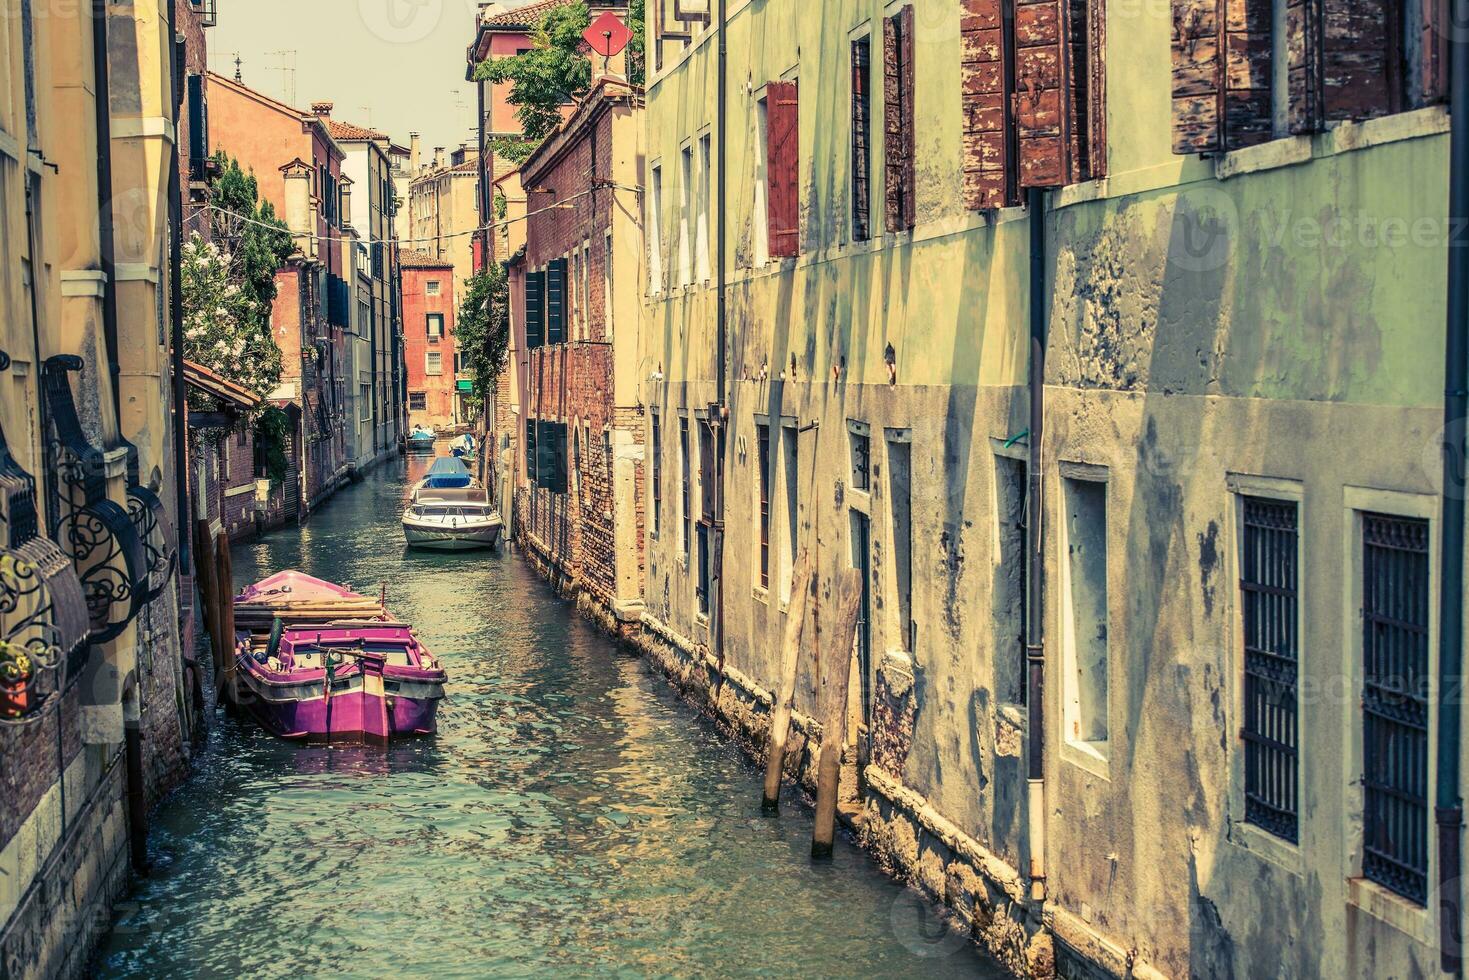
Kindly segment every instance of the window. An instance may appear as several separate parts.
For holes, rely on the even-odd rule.
[[[1064,508],[1062,561],[1062,637],[1064,665],[1065,733],[1068,743],[1089,746],[1094,754],[1104,758],[1109,735],[1108,700],[1109,673],[1106,484],[1092,480],[1067,478],[1063,480]]]
[[[568,439],[567,424],[545,421],[534,421],[535,432],[533,444],[535,452],[535,485],[557,494],[566,494],[568,485]]]
[[[1428,718],[1430,626],[1430,524],[1426,520],[1375,513],[1361,514],[1362,547],[1363,757],[1364,815],[1363,876],[1415,902],[1426,904],[1429,838],[1429,751]]]
[[[862,580],[861,598],[856,629],[855,649],[860,682],[862,721],[870,736],[872,731],[872,599],[871,590],[872,568],[871,525],[869,516],[853,508],[849,513],[849,529],[852,567],[860,572]]]
[[[798,84],[792,80],[768,83],[766,102],[768,198],[767,202],[769,254],[773,256],[788,257],[799,254],[799,211],[800,205],[799,182],[799,105]]]
[[[441,289],[441,283],[437,280],[429,280],[426,284],[426,295],[430,297],[436,297],[440,295]]]
[[[770,485],[771,479],[770,464],[770,427],[768,423],[756,423],[758,508],[758,537],[760,549],[758,584],[763,589],[768,589],[770,573]]]
[[[610,344],[614,338],[613,319],[612,275],[613,271],[613,245],[612,234],[609,229],[605,234],[602,268],[603,312],[603,340]]]
[[[545,341],[548,346],[564,343],[566,339],[566,300],[568,261],[564,256],[549,263],[545,272],[546,295],[545,308]]]
[[[242,425],[236,432],[237,439],[236,446],[242,448],[247,446],[249,435],[248,427]]]
[[[1315,7],[1296,0],[1279,0],[1227,9],[1223,0],[1173,0],[1173,21],[1177,26],[1173,52],[1174,151],[1186,154],[1235,149],[1283,136],[1318,132],[1334,121],[1372,118],[1442,101],[1448,93],[1448,0],[1367,0],[1361,3],[1331,2]],[[1219,51],[1228,52],[1227,71],[1220,72]]]
[[[1298,567],[1298,504],[1292,501],[1246,496],[1241,498],[1240,593],[1244,665],[1242,737],[1245,757],[1245,820],[1291,842],[1298,840],[1299,707],[1298,702],[1299,624]]]
[[[697,204],[695,250],[695,266],[697,281],[708,282],[710,278],[710,213],[713,205],[711,191],[711,136],[707,133],[699,139],[699,199]]]
[[[536,420],[528,418],[525,423],[525,462],[527,482],[533,486],[537,483],[537,468],[539,457],[536,436]]]
[[[964,121],[964,183],[966,205],[977,210],[1018,205],[1021,189],[1055,187],[1101,177],[1106,174],[1105,101],[1105,70],[1100,54],[1105,48],[1105,0],[1070,0],[1054,5],[1010,4],[997,0],[965,0],[961,42],[966,55],[961,70],[962,109]],[[1175,17],[1176,36],[1190,30]],[[1225,22],[1221,3],[1219,24]],[[1194,0],[1176,0],[1176,6]]]
[[[661,165],[653,165],[651,169],[650,186],[650,193],[648,197],[646,224],[648,229],[649,271],[650,292],[657,294],[665,288],[663,267],[662,216],[663,181]]]
[[[689,426],[687,417],[681,417],[679,421],[679,431],[682,487],[681,488],[681,511],[682,529],[680,545],[681,554],[684,560],[688,561],[693,534],[692,530],[693,516],[691,501],[692,464],[690,454]]]
[[[422,411],[426,410],[426,393],[422,391],[409,392],[409,409],[412,411]]]
[[[431,342],[437,342],[444,334],[444,314],[440,313],[429,313],[426,317],[426,328],[427,336]]]
[[[718,490],[717,485],[716,463],[718,456],[715,449],[713,428],[708,420],[699,420],[698,427],[700,461],[701,518],[696,525],[698,570],[696,596],[699,613],[705,616],[709,614],[711,589],[713,577],[712,530],[715,517],[715,501]]]
[[[907,433],[890,433],[887,445],[890,514],[896,603],[897,636],[903,650],[912,654],[916,649],[916,631],[913,613],[911,445]]]
[[[757,268],[764,266],[769,258],[768,150],[768,103],[766,98],[760,98],[756,105],[756,124],[755,183],[752,216],[752,244],[751,265]]]
[[[915,122],[913,107],[914,82],[913,7],[909,4],[884,21],[884,140],[886,164],[886,227],[889,232],[913,229],[915,224],[914,189]]]
[[[870,490],[870,459],[871,449],[870,430],[865,423],[848,421],[851,471],[851,489],[865,492]]]
[[[693,193],[694,167],[692,146],[684,147],[681,153],[681,169],[678,264],[678,285],[689,285],[692,281],[692,255],[693,247],[690,220],[694,210]]]
[[[580,257],[580,295],[582,308],[581,317],[581,335],[583,340],[590,339],[591,302],[590,297],[590,268],[591,264],[590,249],[588,242],[583,242]]]
[[[576,341],[585,337],[585,327],[584,323],[586,302],[585,293],[582,287],[582,254],[578,251],[573,251],[571,259],[571,269],[569,313],[568,317],[571,324],[571,338]]]
[[[660,413],[655,410],[651,414],[651,440],[652,456],[651,460],[652,536],[656,539],[661,533],[662,489],[662,433]]]
[[[442,375],[442,352],[434,350],[426,352],[425,373],[429,375]]]
[[[864,241],[870,238],[871,133],[870,76],[870,38],[865,36],[853,41],[851,47],[851,201],[851,234],[854,241]]]
[[[781,591],[780,596],[782,603],[789,603],[793,586],[794,564],[797,553],[799,537],[799,495],[798,462],[799,430],[795,425],[782,426],[784,479],[785,507],[784,524],[786,540],[782,558]]]

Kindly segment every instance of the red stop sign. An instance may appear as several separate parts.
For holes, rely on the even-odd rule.
[[[584,32],[583,36],[592,50],[606,58],[610,58],[623,50],[632,38],[632,33],[618,16],[609,10],[597,17]]]

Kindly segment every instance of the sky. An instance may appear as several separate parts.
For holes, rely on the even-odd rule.
[[[219,0],[217,26],[208,32],[210,69],[233,78],[236,56],[240,57],[243,83],[306,111],[314,100],[334,101],[334,118],[381,130],[406,147],[409,132],[421,132],[426,152],[436,146],[454,147],[471,138],[477,109],[474,86],[465,80],[465,50],[473,39],[478,0]],[[507,0],[505,7],[519,7],[530,0]],[[294,64],[294,77],[282,67]]]

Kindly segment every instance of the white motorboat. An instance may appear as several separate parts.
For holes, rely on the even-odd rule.
[[[476,487],[452,488],[421,487],[416,491],[402,518],[405,539],[410,546],[438,550],[466,550],[496,546],[503,524],[501,516],[490,504],[486,490]]]

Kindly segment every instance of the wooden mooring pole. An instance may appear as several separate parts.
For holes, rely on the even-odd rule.
[[[821,665],[826,716],[823,720],[817,776],[817,795],[811,854],[814,859],[829,859],[832,855],[841,770],[846,738],[846,726],[855,632],[860,612],[864,576],[859,569],[847,568],[837,574],[835,584],[836,607],[830,633],[823,631],[816,639],[821,645]]]
[[[812,578],[812,571],[809,553],[803,550],[797,561],[783,636],[782,654],[783,659],[779,690],[772,706],[772,716],[768,740],[762,811],[773,816],[779,812],[779,797],[798,673],[800,652]]]
[[[237,692],[235,688],[235,638],[233,598],[232,561],[228,539],[224,537],[217,552],[217,589],[221,643],[220,647],[223,666],[223,677],[222,686],[229,705],[237,705]]]

